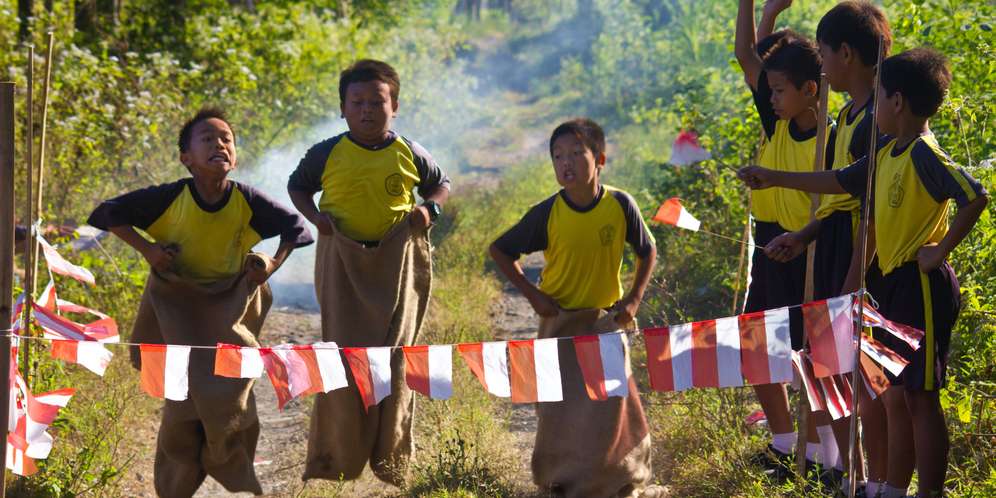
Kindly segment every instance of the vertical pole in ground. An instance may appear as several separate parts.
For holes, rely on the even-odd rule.
[[[44,173],[45,169],[46,147],[47,123],[54,44],[54,33],[50,30],[47,34],[47,50],[45,76],[42,98],[43,104],[41,122],[41,129],[38,159],[38,179],[35,206],[35,219],[41,219],[42,215]],[[33,272],[32,287],[37,288],[38,267],[40,244],[36,242],[33,244],[34,250],[33,257]]]
[[[0,82],[0,327],[8,328],[12,322],[13,263],[14,259],[14,82]],[[10,332],[3,332],[0,336],[0,432],[5,456],[6,448],[9,409],[10,383]],[[0,476],[0,498],[6,495],[6,464]]]
[[[36,244],[33,211],[33,147],[34,143],[33,128],[34,124],[33,115],[33,82],[34,60],[34,45],[28,45],[28,53],[26,99],[26,121],[25,134],[26,138],[25,161],[26,198],[23,222],[30,228],[24,243],[24,292],[25,296],[22,327],[23,335],[31,336],[30,321],[34,292],[33,249]],[[21,345],[22,359],[22,375],[26,384],[30,386],[31,374],[31,351],[30,342],[26,341]]]
[[[825,158],[828,122],[828,80],[826,74],[821,74],[819,89],[819,107],[816,113],[817,117],[817,128],[816,147],[813,171],[817,172],[825,170]],[[809,416],[810,410],[806,389],[799,389],[799,395],[798,410],[800,423],[798,429],[796,462],[798,475],[805,477],[806,456],[804,451],[798,450],[805,440],[808,444],[809,425],[813,423]],[[815,241],[808,243],[806,254],[806,269],[803,302],[811,302],[814,298]],[[821,198],[820,194],[810,193],[811,202],[809,220],[814,222]],[[804,335],[803,345],[804,349],[808,346],[808,341]]]
[[[851,381],[852,386],[854,411],[851,421],[849,435],[849,457],[848,473],[850,484],[847,494],[848,498],[854,498],[856,492],[855,465],[858,435],[858,418],[857,414],[862,390],[862,381],[860,375],[860,360],[861,342],[863,338],[862,321],[863,306],[865,301],[868,246],[868,226],[871,214],[872,191],[877,159],[878,132],[877,127],[877,107],[880,101],[880,80],[883,57],[884,37],[880,36],[872,102],[869,110],[872,114],[869,131],[870,135],[867,157],[868,166],[866,179],[865,200],[863,208],[860,238],[860,275],[859,283],[860,289],[857,296],[858,306],[853,309],[854,317],[854,329],[857,334],[857,345],[854,352],[854,368]]]

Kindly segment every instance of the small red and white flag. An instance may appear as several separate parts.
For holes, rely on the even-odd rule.
[[[851,415],[853,410],[853,400],[851,388],[847,380],[844,376],[835,375],[818,379],[817,381],[823,393],[827,411],[828,411],[834,421]]]
[[[99,376],[103,376],[113,356],[112,352],[107,349],[102,342],[90,341],[59,340],[51,340],[51,357],[71,363],[78,364]]]
[[[677,136],[673,143],[669,163],[679,166],[686,166],[709,159],[712,155],[699,144],[697,135],[694,131],[682,130]]]
[[[907,325],[891,321],[887,319],[882,315],[867,302],[865,302],[862,307],[863,326],[868,327],[875,327],[886,331],[905,342],[914,350],[918,350],[925,335],[924,331],[915,328]]]
[[[50,280],[46,286],[35,301],[36,304],[52,311],[57,311],[58,299],[53,280]]]
[[[20,376],[17,372],[12,380],[14,385],[10,392],[11,400],[9,429],[6,453],[6,467],[19,475],[26,476],[38,472],[34,460],[47,458],[51,451],[53,439],[47,430],[57,416],[60,408],[65,407],[75,392],[75,389],[67,388],[40,394],[34,397]]]
[[[177,401],[182,401],[188,398],[188,369],[191,347],[183,345],[140,344],[141,362],[141,387],[145,392],[154,397]]]
[[[554,402],[563,400],[563,395],[559,362],[558,339],[554,338],[513,341],[509,341],[508,345],[509,349],[511,380],[511,400],[515,403]]]
[[[875,399],[887,390],[890,385],[890,383],[881,368],[876,365],[866,354],[861,354],[859,367],[860,366],[866,392],[870,395],[871,399]]]
[[[310,394],[327,393],[333,390],[347,387],[347,381],[344,367],[340,353],[340,349],[335,342],[321,342],[310,345],[302,346],[294,346],[295,351],[307,366],[309,374],[311,387],[302,394]]]
[[[61,299],[56,299],[58,313],[90,314],[99,318],[92,322],[81,325],[85,334],[98,342],[109,343],[118,343],[120,339],[116,322],[113,318],[97,310],[83,306]]]
[[[866,355],[885,369],[895,376],[899,376],[910,362],[877,340],[870,336],[865,336],[861,342],[861,349]]]
[[[52,272],[73,278],[81,282],[91,285],[95,285],[95,279],[93,275],[90,271],[83,267],[75,265],[64,259],[53,246],[51,246],[39,233],[36,237],[41,247],[48,266]]]
[[[370,407],[378,404],[391,393],[391,380],[392,376],[391,361],[391,347],[352,348],[346,347],[343,351],[350,368],[367,411]]]
[[[459,344],[457,348],[468,367],[483,386],[487,392],[499,397],[511,397],[509,369],[507,351],[507,341]]]
[[[215,364],[214,375],[232,378],[258,378],[264,373],[264,366],[259,348],[253,347],[244,347],[230,344],[218,343],[215,353]]]
[[[853,295],[847,295],[829,299],[802,304],[802,310],[806,335],[809,341],[810,354],[813,364],[813,373],[818,378],[854,371],[854,317],[851,313]]]
[[[653,389],[663,391],[681,391],[694,387],[730,387],[743,385],[743,375],[741,369],[741,342],[738,316],[679,325],[670,327],[645,330],[651,385]]]
[[[674,197],[665,201],[659,208],[657,212],[652,219],[658,222],[675,226],[692,231],[698,231],[700,227],[701,222],[691,215],[681,204],[679,198]]]
[[[312,391],[312,371],[315,367],[309,366],[308,357],[301,354],[302,350],[297,346],[286,344],[270,348],[265,347],[259,349],[264,368],[278,399],[278,409],[282,410],[289,401]]]
[[[756,385],[791,382],[792,378],[791,348],[789,308],[781,308],[739,315],[739,321],[742,369],[743,374],[749,384]]]
[[[822,390],[818,385],[815,375],[813,373],[813,366],[808,355],[805,351],[792,351],[792,358],[793,366],[798,374],[807,396],[808,401],[813,412],[826,411],[826,405]]]
[[[404,346],[403,350],[406,362],[406,383],[411,389],[434,399],[449,399],[452,394],[452,346],[448,345],[416,346]]]
[[[629,393],[629,379],[627,374],[626,361],[627,344],[625,334],[618,332],[595,335],[577,336],[573,338],[574,346],[578,362],[585,382],[586,390],[590,399],[595,400],[606,400],[609,396],[626,397]]]

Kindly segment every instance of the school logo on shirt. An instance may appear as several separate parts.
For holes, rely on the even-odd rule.
[[[893,177],[892,182],[889,188],[889,205],[893,208],[899,208],[902,204],[905,192],[902,184],[903,176],[901,171],[897,171]]]
[[[402,175],[398,173],[395,173],[388,176],[385,180],[385,188],[388,194],[394,196],[401,196],[404,192],[404,183]]]
[[[613,242],[615,234],[615,228],[612,224],[607,224],[602,227],[599,231],[599,235],[601,242],[602,246],[609,246]]]

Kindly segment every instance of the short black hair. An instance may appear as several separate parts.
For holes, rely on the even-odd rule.
[[[602,127],[592,120],[588,118],[575,118],[562,123],[556,127],[551,136],[549,144],[551,156],[552,156],[554,143],[558,138],[564,135],[573,135],[586,147],[591,150],[596,159],[605,152],[605,136]]]
[[[807,81],[812,81],[819,85],[822,63],[817,46],[812,40],[797,34],[784,36],[774,44],[770,50],[764,55],[762,68],[766,71],[776,71],[784,73],[797,88],[801,88]]]
[[[908,103],[913,114],[920,117],[929,118],[936,113],[944,99],[952,78],[947,59],[938,51],[924,47],[919,47],[891,56],[883,61],[880,76],[880,83],[889,98],[898,91]]]
[[[400,77],[394,68],[386,62],[370,59],[362,59],[354,63],[340,73],[339,88],[340,103],[345,103],[347,89],[350,84],[360,82],[380,81],[388,85],[390,89],[390,95],[394,102],[398,101],[400,90]]]
[[[790,28],[784,28],[773,32],[772,33],[757,41],[755,49],[758,55],[763,60],[768,53],[776,43],[787,37],[795,37],[799,34]]]
[[[211,119],[218,119],[225,122],[231,129],[232,127],[224,110],[220,108],[208,106],[200,109],[192,118],[185,122],[179,134],[177,145],[181,153],[187,152],[189,148],[192,136],[193,128],[199,123]]]
[[[880,8],[867,1],[847,0],[836,5],[821,18],[816,31],[817,40],[829,46],[834,52],[838,51],[843,43],[847,43],[856,52],[865,66],[874,66],[878,60],[879,40],[882,36],[884,54],[888,54],[892,43],[892,34],[887,18]]]

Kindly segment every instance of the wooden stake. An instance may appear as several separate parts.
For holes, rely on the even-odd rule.
[[[868,112],[872,112],[869,131],[870,135],[868,154],[866,159],[868,166],[862,220],[864,220],[860,234],[860,288],[857,298],[862,307],[867,291],[865,282],[867,270],[868,230],[872,195],[872,191],[877,159],[877,146],[878,138],[876,109],[880,101],[880,80],[883,57],[884,37],[880,36],[878,50],[872,105],[868,107]],[[854,330],[858,332],[857,337],[857,346],[854,352],[854,369],[851,380],[853,395],[854,414],[851,419],[849,437],[849,452],[848,475],[850,483],[848,493],[848,498],[854,498],[856,492],[855,465],[857,448],[858,426],[858,418],[857,414],[861,393],[863,389],[860,374],[860,360],[861,342],[863,338],[861,323],[861,307],[854,314]]]
[[[11,324],[13,311],[12,306],[15,224],[14,181],[14,82],[0,82],[0,327],[6,328]],[[0,408],[0,431],[4,445],[7,440],[9,395],[11,349],[10,332],[2,332],[0,336]],[[5,497],[6,485],[6,465],[0,476],[0,498]]]
[[[24,267],[25,273],[24,284],[25,294],[22,333],[30,336],[30,320],[34,290],[33,251],[35,244],[33,197],[33,147],[34,143],[33,130],[33,83],[34,61],[34,45],[28,45],[28,62],[26,96],[26,134],[25,165],[26,196],[25,211],[23,221],[29,228],[24,247]],[[25,381],[30,387],[31,359],[30,342],[26,341],[20,347],[22,354],[22,374]]]
[[[825,170],[825,154],[827,142],[828,114],[828,80],[825,74],[821,74],[819,89],[819,101],[817,113],[817,129],[815,157],[813,167],[813,172],[819,172]],[[797,441],[797,449],[808,439],[808,432],[809,426],[812,422],[809,417],[810,409],[805,389],[800,389],[798,406],[799,422]],[[806,268],[804,294],[803,302],[811,302],[814,298],[814,286],[815,240],[808,244],[806,255]],[[815,220],[821,197],[820,194],[810,193],[810,199],[811,203],[809,217],[810,223]],[[805,477],[805,470],[806,458],[805,451],[796,451],[797,475]],[[803,346],[805,349],[808,342],[804,335]]]
[[[38,164],[38,179],[35,203],[35,219],[42,219],[43,191],[46,151],[47,121],[51,80],[54,40],[54,33],[50,30],[47,34],[47,42],[46,71],[42,95],[43,105],[41,121],[41,128]],[[34,251],[32,258],[34,263],[32,287],[37,288],[37,281],[40,243],[33,243]]]

